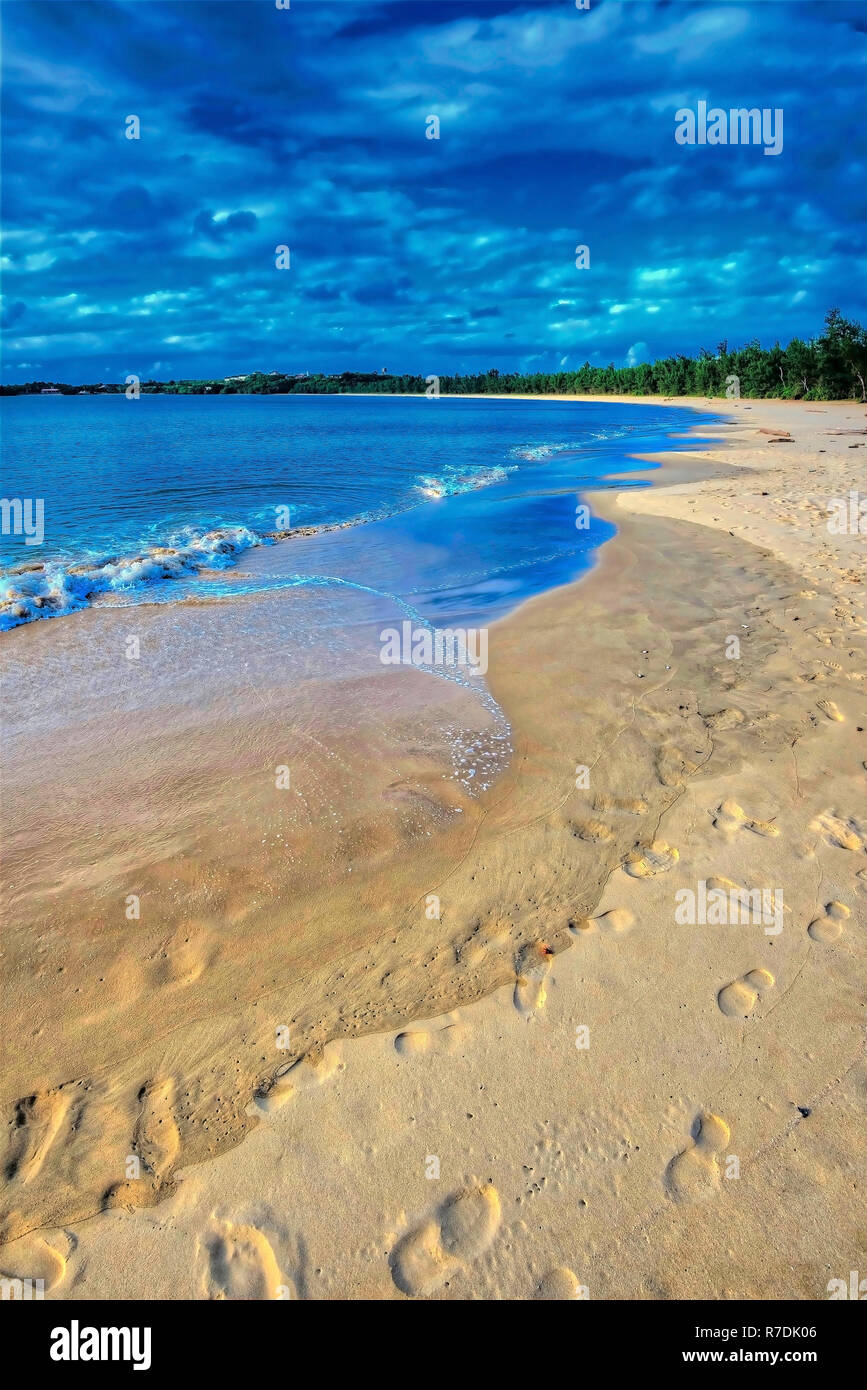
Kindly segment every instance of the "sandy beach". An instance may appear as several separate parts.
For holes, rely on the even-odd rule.
[[[533,599],[490,629],[489,689],[508,718],[513,754],[488,791],[475,798],[448,775],[450,728],[461,720],[493,743],[500,733],[463,692],[406,670],[348,683],[338,729],[314,697],[263,684],[261,717],[236,720],[230,706],[200,711],[167,733],[158,719],[98,709],[62,751],[48,743],[37,766],[12,760],[3,816],[18,828],[7,843],[11,1062],[3,1081],[2,1275],[45,1280],[46,1298],[244,1299],[827,1298],[828,1281],[863,1267],[864,1132],[853,1122],[866,1093],[862,1028],[867,850],[867,664],[864,533],[830,533],[828,505],[864,483],[867,409],[856,402],[684,401],[683,448],[660,457],[651,488],[596,492],[587,500],[619,529],[588,577]],[[677,920],[678,906],[709,890],[738,903],[755,890],[773,895],[774,918],[721,923]],[[303,757],[305,776],[286,820],[275,813],[270,768]],[[109,651],[123,614],[105,609],[64,618],[71,642],[84,622]],[[30,662],[50,670],[49,623],[21,633]],[[689,408],[722,415],[710,446],[690,444]],[[147,908],[132,922],[118,905],[133,891]]]

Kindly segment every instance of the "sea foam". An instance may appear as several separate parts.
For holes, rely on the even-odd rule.
[[[78,562],[62,559],[25,563],[9,568],[0,578],[0,632],[35,620],[61,616],[89,606],[99,594],[134,591],[163,580],[178,579],[206,569],[223,569],[231,567],[244,550],[271,542],[245,526],[215,528],[197,535],[187,527],[174,544],[150,546],[126,556],[95,556]]]

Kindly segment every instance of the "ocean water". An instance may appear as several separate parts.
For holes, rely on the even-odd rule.
[[[359,397],[289,397],[79,396],[0,399],[3,456],[2,497],[22,500],[34,545],[6,514],[0,544],[0,631],[98,604],[174,603],[189,598],[217,600],[282,590],[355,591],[365,615],[382,598],[397,612],[435,624],[491,620],[523,599],[581,574],[614,527],[591,515],[588,526],[576,525],[583,487],[603,485],[607,475],[648,468],[627,455],[679,447],[669,434],[706,418],[668,407],[590,402]],[[297,528],[321,528],[305,538],[274,539],[271,533]],[[317,625],[328,626],[328,607],[316,602]],[[342,601],[335,610],[344,624],[352,610]]]

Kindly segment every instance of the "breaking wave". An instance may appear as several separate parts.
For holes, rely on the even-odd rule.
[[[495,466],[470,473],[446,469],[440,476],[420,476],[416,483],[416,490],[429,499],[436,499],[468,492],[504,481],[519,465]]]
[[[177,536],[174,544],[151,546],[126,556],[104,555],[74,562],[67,559],[24,562],[7,569],[0,580],[0,631],[5,631],[31,621],[61,616],[89,606],[97,596],[111,592],[123,593],[137,590],[164,580],[179,579],[206,569],[226,569],[235,564],[239,555],[249,548],[271,542],[245,526],[216,528],[197,535],[188,528]]]

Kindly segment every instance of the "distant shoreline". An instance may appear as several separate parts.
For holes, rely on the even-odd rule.
[[[599,403],[669,404],[677,406],[721,405],[732,407],[744,401],[771,402],[785,406],[801,406],[862,405],[867,404],[852,397],[820,398],[815,399],[780,396],[747,396],[732,398],[721,395],[694,394],[667,396],[656,394],[610,393],[523,392],[507,393],[481,392],[442,392],[436,397],[427,397],[424,392],[373,392],[367,391],[307,392],[299,391],[277,392],[245,392],[223,393],[207,391],[149,391],[140,392],[148,396],[187,396],[223,398],[269,396],[282,399],[294,397],[331,399],[350,398],[395,399],[504,400],[553,401]],[[92,398],[124,396],[124,388],[104,391],[81,390],[48,392],[13,390],[0,385],[0,399],[24,396],[38,398],[45,394],[72,398],[84,395]]]
[[[712,353],[703,348],[694,355],[680,353],[623,367],[591,365],[590,361],[566,369],[564,356],[558,369],[517,372],[491,367],[487,371],[432,373],[346,370],[342,372],[253,371],[225,376],[144,381],[129,371],[122,383],[98,381],[76,384],[35,379],[19,385],[0,385],[0,395],[41,394],[117,394],[270,395],[334,395],[349,394],[441,396],[477,395],[540,398],[640,397],[713,399],[816,400],[867,401],[867,329],[832,307],[825,316],[822,333],[807,340],[793,338],[784,349],[778,340],[768,349],[754,341],[732,349],[724,339]]]

